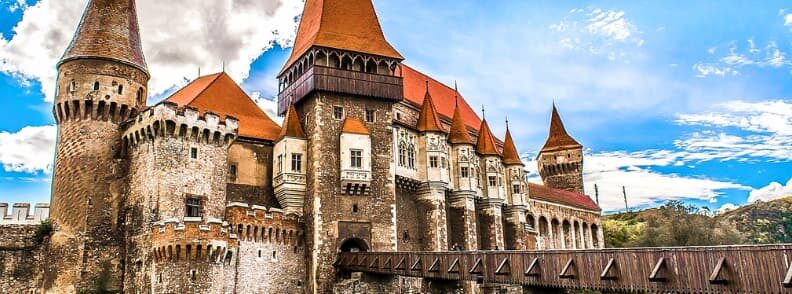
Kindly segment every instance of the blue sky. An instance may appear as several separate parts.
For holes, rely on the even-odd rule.
[[[406,58],[405,62],[451,85],[456,81],[472,105],[486,105],[488,118],[496,134],[505,132],[504,118],[508,115],[518,148],[530,160],[546,138],[550,107],[555,100],[570,133],[586,146],[585,177],[588,195],[597,183],[601,204],[607,212],[623,209],[621,186],[625,186],[633,207],[650,207],[675,198],[714,210],[792,194],[792,58],[792,3],[781,1],[460,1],[376,0],[375,5],[387,38]],[[266,109],[272,112],[275,86],[274,76],[288,56],[302,4],[298,1],[210,1],[198,4],[186,0],[158,1],[138,0],[144,48],[152,75],[150,102],[155,102],[196,76],[199,67],[205,73],[219,70],[224,61],[228,72]],[[0,123],[0,202],[48,202],[54,128],[50,112],[55,62],[67,44],[85,1],[29,0],[0,0],[0,106],[8,111]],[[180,11],[191,18],[174,18],[169,11]],[[528,162],[528,170],[535,170],[534,162]]]

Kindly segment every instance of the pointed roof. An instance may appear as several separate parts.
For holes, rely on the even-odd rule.
[[[428,83],[430,82],[426,81],[427,86],[425,95],[421,110],[416,127],[418,131],[423,132],[445,132],[444,128],[443,128],[438,115],[432,98],[429,92]]]
[[[284,70],[288,68],[298,59],[313,46],[326,47],[336,49],[376,55],[402,60],[403,58],[388,42],[383,33],[377,16],[371,0],[306,0],[294,46],[290,57],[284,66]]]
[[[138,68],[147,73],[147,67],[141,46],[135,0],[90,0],[83,14],[81,21],[71,42],[60,60],[59,65],[71,60],[83,58],[100,58],[109,59],[125,63]]]
[[[354,118],[346,118],[343,124],[342,128],[342,132],[347,133],[365,135],[369,135],[369,130],[361,120]]]
[[[498,151],[496,143],[495,138],[492,134],[487,122],[486,119],[484,119],[479,130],[479,134],[476,146],[476,151],[481,155],[490,155],[501,156],[501,153]]]
[[[462,118],[460,108],[458,105],[455,108],[450,131],[449,130],[448,141],[452,144],[468,144],[473,145],[473,141],[468,132],[468,130]]]
[[[239,136],[256,139],[275,141],[281,132],[281,128],[234,82],[232,78],[225,73],[218,73],[198,78],[170,96],[165,100],[176,104],[180,107],[188,106],[198,109],[202,115],[209,112],[222,116],[231,116],[239,120]]]
[[[291,104],[287,112],[286,118],[284,120],[279,136],[279,140],[285,138],[283,137],[288,137],[304,139],[306,137],[302,127],[294,104]]]
[[[508,125],[507,124],[507,128],[503,148],[503,163],[506,165],[524,165],[520,158],[510,132]]]
[[[478,130],[481,123],[480,119],[473,108],[467,103],[463,95],[457,93],[453,87],[450,87],[423,73],[405,64],[402,64],[402,72],[404,88],[404,94],[405,102],[408,102],[420,108],[422,106],[426,91],[426,81],[429,81],[429,90],[432,94],[432,100],[435,105],[437,113],[446,118],[451,119],[453,116],[456,108],[458,105],[462,121],[472,130]]]
[[[530,198],[533,199],[555,203],[589,210],[600,211],[600,207],[587,195],[569,191],[551,188],[546,186],[534,183],[528,183],[528,185]]]
[[[566,130],[555,105],[553,104],[549,135],[547,140],[541,151],[552,151],[564,149],[583,147],[579,143],[568,134]]]

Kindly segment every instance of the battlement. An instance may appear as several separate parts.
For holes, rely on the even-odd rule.
[[[49,210],[50,206],[49,203],[36,203],[32,212],[30,211],[31,204],[27,203],[14,203],[11,207],[11,215],[8,214],[9,203],[0,203],[0,225],[5,224],[15,224],[17,225],[22,224],[37,225],[49,218]]]
[[[258,242],[302,246],[302,240],[303,232],[300,225],[300,218],[294,214],[284,214],[282,209],[274,208],[270,208],[238,202],[231,202],[226,207],[226,219],[229,224],[229,229],[233,236],[239,240]]]
[[[227,224],[217,220],[211,220],[206,223],[194,222],[180,222],[176,219],[169,219],[155,223],[152,229],[152,252],[157,262],[174,261],[204,260],[210,262],[222,262],[224,257],[236,247],[236,242],[232,242],[232,238],[227,229]]]
[[[237,119],[231,116],[220,117],[219,115],[210,112],[200,113],[197,109],[190,107],[179,108],[174,102],[164,102],[143,111],[132,120],[121,126],[124,130],[123,141],[125,147],[134,147],[142,142],[151,141],[158,137],[169,138],[176,138],[220,146],[229,146],[236,137],[239,125]]]

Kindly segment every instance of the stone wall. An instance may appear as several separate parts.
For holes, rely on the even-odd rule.
[[[41,262],[43,258],[41,247],[38,242],[43,240],[36,240],[36,233],[39,227],[38,225],[0,225],[0,260],[0,293],[34,293],[35,289],[40,289],[43,277],[42,274]]]
[[[552,188],[560,189],[574,192],[584,194],[582,171],[583,163],[583,156],[582,147],[551,151],[544,151],[540,153],[538,163],[538,170],[542,178],[545,185]]]
[[[559,204],[531,199],[529,201],[531,209],[526,217],[528,224],[531,224],[536,229],[537,249],[561,249],[604,248],[604,243],[600,215],[599,211],[592,211]]]

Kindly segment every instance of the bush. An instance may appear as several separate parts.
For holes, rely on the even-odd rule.
[[[42,221],[39,225],[36,230],[36,233],[34,237],[34,242],[37,244],[42,244],[47,237],[51,236],[51,235],[53,231],[53,227],[49,219],[48,220]]]

